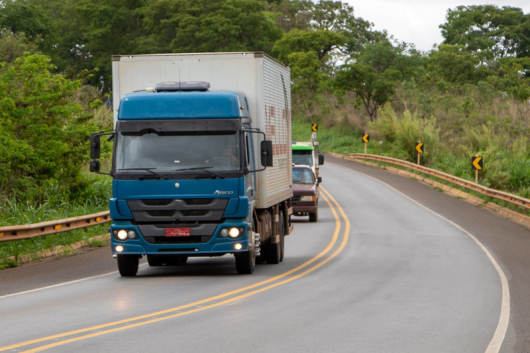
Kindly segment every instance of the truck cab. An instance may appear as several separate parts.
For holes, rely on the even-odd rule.
[[[292,156],[293,164],[300,165],[306,165],[310,167],[317,178],[319,177],[319,167],[324,164],[324,155],[320,154],[318,148],[319,144],[316,140],[316,134],[313,132],[311,142],[304,142],[292,141]]]

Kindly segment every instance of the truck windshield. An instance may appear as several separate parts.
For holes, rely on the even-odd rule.
[[[202,167],[212,172],[219,171],[230,171],[239,170],[241,166],[240,159],[239,134],[235,131],[215,133],[195,133],[161,134],[151,133],[140,135],[119,133],[116,152],[116,170],[131,173],[145,173],[146,168],[157,173],[182,171],[188,173],[192,172],[197,173]]]
[[[293,150],[292,153],[292,159],[294,164],[305,165],[312,166],[313,164],[312,154],[312,150]]]

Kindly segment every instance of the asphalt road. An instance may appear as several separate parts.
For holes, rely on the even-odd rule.
[[[101,248],[76,256],[47,261],[0,272],[0,351],[107,352],[111,351],[222,352],[487,352],[528,352],[530,311],[528,296],[529,230],[414,181],[373,168],[326,156],[326,163],[321,169],[324,193],[320,200],[319,222],[310,224],[305,217],[295,217],[295,232],[286,239],[286,258],[280,265],[259,265],[253,275],[237,275],[232,255],[216,258],[191,258],[185,266],[149,268],[144,262],[136,278],[120,278],[108,248]]]

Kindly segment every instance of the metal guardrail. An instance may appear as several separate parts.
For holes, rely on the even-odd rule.
[[[460,178],[442,172],[409,162],[389,157],[365,154],[358,154],[354,153],[347,156],[353,159],[365,159],[378,161],[401,166],[444,180],[448,181],[465,188],[502,201],[512,204],[516,207],[518,206],[524,208],[524,212],[527,213],[530,208],[530,200],[519,196],[488,188],[479,184]]]
[[[54,234],[87,227],[106,223],[111,221],[110,215],[109,211],[104,211],[99,213],[75,217],[32,224],[0,227],[0,242],[27,239],[50,234]]]

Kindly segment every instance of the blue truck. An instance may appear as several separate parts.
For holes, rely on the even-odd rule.
[[[236,273],[252,274],[256,263],[280,263],[284,256],[284,237],[292,232],[291,215],[292,181],[290,73],[288,68],[262,52],[237,53],[163,54],[113,57],[113,86],[115,121],[114,131],[92,133],[90,171],[113,176],[113,193],[110,203],[111,226],[110,231],[112,252],[122,276],[136,276],[140,258],[146,255],[149,266],[167,266],[183,264],[191,257],[201,256],[210,257],[234,254]],[[101,136],[113,141],[112,166],[106,174],[100,168]]]

